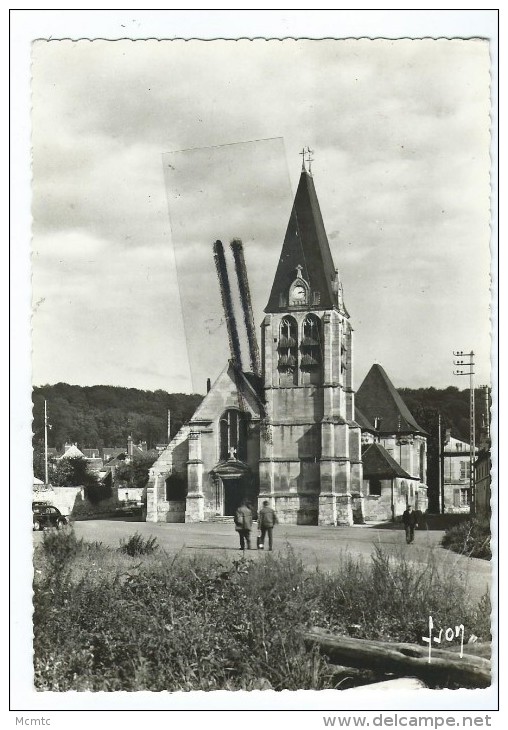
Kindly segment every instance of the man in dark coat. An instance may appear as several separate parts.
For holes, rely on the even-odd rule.
[[[258,516],[258,528],[261,532],[261,545],[264,545],[265,537],[268,533],[269,547],[269,551],[272,551],[273,547],[273,528],[278,522],[275,511],[269,506],[269,502],[265,500]]]
[[[407,544],[411,544],[414,540],[414,529],[418,526],[416,513],[413,510],[411,505],[408,505],[402,516],[402,520],[405,528],[406,536],[406,540]]]
[[[235,530],[238,532],[240,540],[240,549],[245,551],[245,545],[249,551],[251,549],[250,534],[252,527],[252,520],[253,522],[252,512],[245,500],[237,510],[234,517],[235,525]]]

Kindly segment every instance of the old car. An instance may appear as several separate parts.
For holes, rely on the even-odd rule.
[[[42,502],[32,502],[33,522],[33,530],[37,531],[49,527],[55,527],[59,530],[68,523],[68,518],[61,513],[59,509],[52,505]]]

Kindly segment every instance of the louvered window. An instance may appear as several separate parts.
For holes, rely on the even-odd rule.
[[[320,321],[318,317],[310,313],[305,319],[303,323],[303,327],[301,345],[301,360],[300,365],[302,370],[312,370],[320,367],[322,362],[322,349]]]
[[[279,338],[277,349],[278,351],[278,369],[284,383],[295,383],[298,361],[298,328],[296,320],[292,317],[283,317],[280,325]]]

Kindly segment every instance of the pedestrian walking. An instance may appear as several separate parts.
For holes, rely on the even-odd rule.
[[[407,544],[411,544],[414,540],[414,529],[418,526],[417,517],[416,513],[413,510],[411,505],[408,505],[402,516],[402,520],[405,528],[406,538]]]
[[[260,541],[260,547],[263,549],[266,535],[268,535],[269,551],[273,551],[273,528],[278,522],[278,521],[275,511],[269,506],[269,502],[265,500],[258,516],[258,528],[261,532]]]
[[[245,545],[249,551],[251,549],[250,534],[252,527],[253,518],[251,509],[246,501],[242,501],[241,505],[237,510],[234,517],[235,525],[235,530],[238,532],[240,541],[240,549],[245,551]]]

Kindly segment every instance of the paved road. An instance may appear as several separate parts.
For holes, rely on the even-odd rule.
[[[369,558],[376,544],[395,555],[403,553],[416,563],[427,564],[432,552],[438,564],[452,566],[457,573],[462,573],[469,584],[471,597],[478,599],[488,590],[491,580],[491,562],[461,556],[439,547],[443,531],[417,530],[414,545],[405,545],[405,535],[401,526],[312,527],[306,526],[280,525],[275,528],[274,552],[282,550],[289,544],[309,567],[315,567],[332,572],[337,565],[339,551],[347,551],[353,556]],[[137,532],[144,536],[156,535],[158,543],[170,554],[180,551],[185,555],[191,555],[201,551],[225,559],[234,559],[239,555],[238,540],[233,524],[222,523],[172,524],[160,523],[128,522],[113,520],[76,521],[75,528],[77,536],[89,540],[100,540],[106,545],[118,547],[120,541]],[[259,553],[253,549],[248,555],[256,559]],[[34,533],[36,540],[42,539],[39,533]]]

